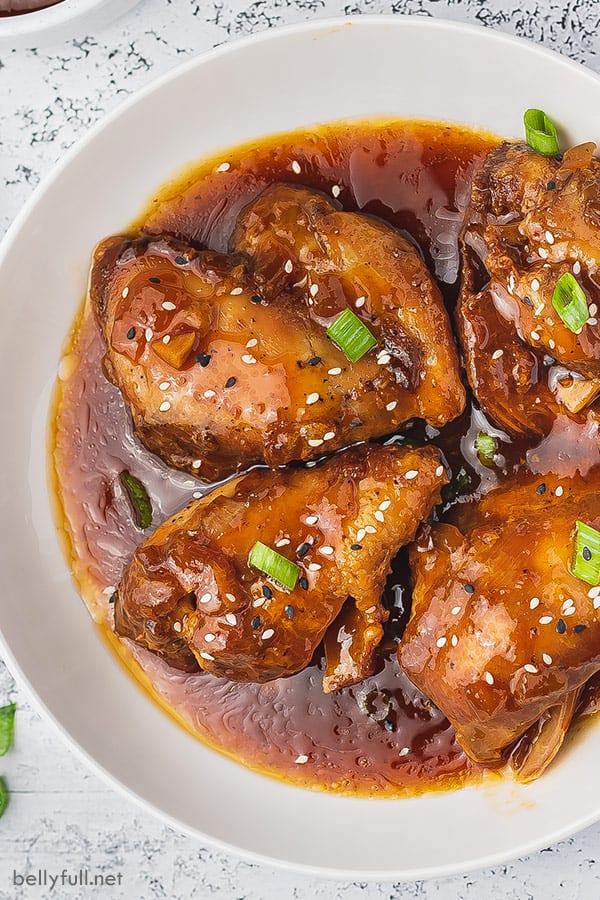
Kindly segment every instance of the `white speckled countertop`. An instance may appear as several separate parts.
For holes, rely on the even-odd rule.
[[[35,713],[0,661],[0,705],[14,699],[19,705],[15,746],[0,767],[11,787],[11,804],[0,824],[0,900],[18,900],[25,897],[118,900],[221,898],[228,900],[358,900],[393,900],[412,897],[421,900],[497,900],[511,897],[520,900],[584,900],[600,896],[600,869],[595,862],[600,840],[600,825],[526,860],[478,873],[438,881],[397,885],[333,883],[253,865],[203,847],[158,822],[98,780],[73,755],[51,727]],[[128,94],[183,60],[224,41],[273,26],[333,15],[388,12],[439,16],[474,22],[532,38],[600,70],[600,2],[593,0],[523,0],[519,5],[502,0],[357,0],[348,3],[323,0],[142,0],[141,5],[95,36],[35,51],[0,51],[0,234],[4,231],[40,179],[89,126]],[[80,869],[121,876],[121,886],[83,887],[17,886],[21,876],[45,869],[76,875]]]

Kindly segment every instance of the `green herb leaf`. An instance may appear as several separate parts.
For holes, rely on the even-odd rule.
[[[119,479],[129,499],[134,515],[134,520],[137,526],[143,529],[147,529],[152,525],[153,517],[152,505],[147,491],[142,482],[126,470],[120,473]]]
[[[264,573],[274,580],[290,590],[293,590],[297,582],[300,570],[298,566],[285,557],[270,548],[261,542],[257,542],[254,546],[250,554],[249,561],[250,564]]]
[[[487,467],[491,467],[494,462],[494,458],[497,447],[496,438],[480,430],[475,440],[475,446],[480,463]]]
[[[356,362],[360,359],[376,344],[377,340],[370,330],[354,312],[347,307],[337,318],[327,330],[327,335],[345,354],[351,362]]]
[[[7,785],[4,777],[0,776],[0,818],[2,817],[8,805],[9,798],[9,794]]]
[[[576,526],[575,543],[571,570],[573,575],[579,579],[591,585],[595,586],[600,583],[600,531],[577,519]]]
[[[13,743],[15,715],[16,711],[16,704],[13,703],[0,708],[0,756],[4,756],[10,749]]]
[[[442,508],[444,512],[454,503],[462,493],[465,493],[471,482],[471,478],[465,469],[462,466],[452,477],[451,481],[442,487],[441,492]]]
[[[552,300],[552,305],[568,329],[574,333],[579,331],[589,318],[589,312],[586,295],[574,276],[570,273],[565,273],[557,282],[554,289]]]
[[[528,109],[524,115],[524,122],[526,139],[529,146],[535,151],[547,156],[556,156],[559,152],[559,148],[556,128],[553,122],[542,110],[536,109]]]

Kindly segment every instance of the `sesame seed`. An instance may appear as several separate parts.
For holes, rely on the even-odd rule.
[[[492,360],[496,360],[502,357],[504,351],[501,349],[497,349],[492,355]]]
[[[318,521],[318,516],[316,515],[311,515],[307,517],[306,516],[305,523],[309,525],[315,525]]]
[[[546,230],[545,235],[546,240],[548,244],[553,245],[555,241],[554,235],[548,230]]]
[[[299,174],[301,173],[301,167],[297,160],[293,160],[291,164],[291,167],[294,173]]]
[[[539,620],[539,624],[545,625],[546,624],[550,624],[552,621],[553,617],[548,615],[544,616],[541,616]]]
[[[375,519],[380,522],[383,523],[385,520],[384,514],[380,510],[376,510],[374,514]]]
[[[263,585],[262,588],[263,596],[267,599],[272,599],[273,595],[271,588],[267,585]]]
[[[173,623],[173,630],[179,634],[182,630],[182,626],[181,622],[177,621]]]
[[[378,365],[387,365],[391,360],[390,354],[386,352],[382,352],[377,358]]]
[[[564,634],[566,631],[566,624],[562,618],[558,620],[556,627],[556,631],[560,634]]]
[[[436,468],[435,474],[437,477],[441,477],[444,473],[444,467],[445,466],[441,465]]]
[[[385,500],[381,502],[379,506],[379,510],[384,511],[385,511],[389,508],[391,504],[391,500]]]
[[[319,285],[317,284],[312,284],[310,288],[310,296],[315,297],[319,291]]]
[[[451,641],[452,646],[455,647],[456,647],[458,643],[458,639],[457,635],[453,635]]]
[[[263,606],[265,602],[265,598],[261,596],[261,597],[255,599],[252,604],[253,608],[259,608]],[[251,626],[258,628],[260,625],[260,619],[258,619],[259,624],[255,626],[255,625]],[[252,621],[256,621],[258,620],[254,620]]]
[[[415,479],[418,475],[418,470],[410,470],[405,473],[405,476],[404,476],[406,480],[411,480]]]
[[[569,598],[564,601],[562,605],[561,610],[567,609],[572,606],[574,606],[574,602],[572,598]]]
[[[169,390],[170,386],[170,382],[166,381],[164,381],[159,384],[159,389],[163,391]]]
[[[325,546],[320,547],[318,551],[321,555],[329,556],[334,554],[334,549],[333,547],[328,545],[323,545]]]
[[[324,443],[323,439],[309,439],[307,442],[309,446],[315,448],[320,446]]]
[[[543,652],[542,657],[543,662],[547,665],[551,665],[553,660],[552,661],[552,657],[548,654]]]
[[[529,605],[531,610],[533,610],[539,606],[540,601],[538,597],[533,597],[530,601]]]
[[[136,332],[134,327],[132,327],[128,330],[127,334],[127,338],[130,340],[134,339],[135,337]]]
[[[203,352],[199,352],[196,357],[196,361],[202,366],[200,367],[207,367],[211,360],[211,356]]]
[[[295,759],[295,763],[300,764],[304,764],[308,761],[309,757],[305,754],[301,754]]]
[[[464,591],[469,594],[473,594],[475,592],[475,588],[473,584],[469,583],[468,583],[464,585]]]
[[[291,274],[293,270],[293,263],[291,259],[288,259],[284,265],[284,269],[287,274]]]
[[[290,544],[290,539],[288,538],[282,538],[275,542],[275,546],[279,548]]]
[[[210,399],[215,396],[216,396],[216,392],[214,390],[210,389],[206,391],[205,391],[203,395],[205,399]]]
[[[539,291],[540,287],[540,283],[538,279],[534,278],[531,283],[531,287],[533,291]]]
[[[122,298],[125,299],[126,299],[129,293],[129,287],[125,287],[122,292]]]
[[[152,329],[148,327],[148,328],[145,329],[145,336],[147,342],[151,341],[153,337],[153,333]]]
[[[217,168],[216,171],[220,173],[227,172],[230,168],[230,163],[226,162],[222,162]]]
[[[484,673],[484,677],[486,681],[489,685],[493,685],[494,683],[494,679],[492,675],[489,671],[485,671]]]
[[[237,379],[233,376],[232,376],[227,379],[227,380],[225,384],[225,388],[229,388],[233,387],[236,383]]]
[[[556,488],[555,493],[556,497],[560,497],[563,495],[564,491],[563,487],[560,485]]]
[[[162,342],[166,345],[170,342],[171,338],[172,337],[168,334],[164,336],[163,335]]]
[[[323,439],[325,441],[332,440],[335,436],[335,432],[333,431],[329,431],[324,434]]]
[[[315,572],[321,570],[321,565],[313,562],[309,564],[308,569],[310,571]]]
[[[307,405],[311,405],[317,402],[320,398],[319,394],[315,392],[314,392],[310,394],[309,394],[306,399],[306,403]]]
[[[598,586],[591,587],[588,592],[588,596],[590,599],[594,599],[600,596],[600,585],[596,585]]]
[[[296,553],[297,552],[298,557],[302,558],[309,552],[311,544],[305,542],[298,546]]]
[[[374,526],[370,525],[366,525],[364,531],[369,534],[373,534],[377,533],[377,529]]]
[[[455,616],[459,614],[462,608],[461,606],[456,606],[451,610],[451,614]]]
[[[192,468],[196,469],[200,468],[202,464],[202,460],[201,459],[197,459],[192,462]]]
[[[598,308],[597,304],[593,303],[589,305],[589,312],[590,316],[596,316],[597,312],[598,312]]]
[[[210,602],[212,599],[212,594],[209,592],[205,592],[200,598],[199,602],[203,604],[206,603]]]
[[[357,531],[357,533],[356,537],[359,542],[363,540],[365,536],[366,532],[364,528],[362,528]]]
[[[385,407],[387,411],[392,411],[396,408],[397,404],[397,400],[396,402],[395,400],[390,402]]]
[[[544,494],[546,490],[546,483],[542,483],[536,487],[536,493],[540,495]]]
[[[274,636],[275,633],[273,628],[268,628],[263,632],[262,637],[263,640],[267,640]]]
[[[209,653],[205,651],[203,651],[198,655],[205,660],[210,661],[214,661],[214,657]]]
[[[192,496],[193,496],[194,499],[200,499],[202,496],[202,492],[200,491],[195,491]]]
[[[256,358],[253,355],[249,354],[244,354],[241,358],[244,363],[249,365],[253,364],[257,362]]]
[[[303,576],[299,578],[298,583],[298,584],[302,589],[307,590],[309,585],[308,584],[308,580]]]
[[[575,607],[569,607],[569,608],[563,611],[562,614],[567,617],[575,614],[576,610]]]
[[[225,618],[226,622],[234,627],[237,623],[237,618],[235,614],[231,613],[226,613]]]
[[[225,594],[226,599],[230,602],[236,602],[236,596],[229,592]]]
[[[436,641],[436,645],[438,648],[442,648],[446,645],[447,641],[447,638],[445,637],[441,637]]]
[[[553,339],[549,339],[549,345],[550,349],[554,350],[556,345],[554,340]]]
[[[356,308],[361,308],[364,304],[366,300],[365,296],[360,296],[355,302],[355,303]]]
[[[573,627],[573,629],[574,633],[579,634],[586,630],[587,626],[584,624],[579,624]]]
[[[399,756],[405,756],[409,754],[410,752],[410,748],[408,747],[403,747],[399,752]]]
[[[258,344],[258,342],[257,338],[251,338],[245,345],[247,349],[248,349],[252,348]]]
[[[207,643],[212,643],[215,639],[215,635],[212,633],[209,633],[205,634],[204,638]]]
[[[576,275],[580,274],[581,270],[581,265],[579,261],[578,260],[573,264],[572,269],[573,273]]]
[[[337,184],[332,186],[331,190],[332,196],[337,199],[340,195],[341,191],[340,185],[339,187]]]
[[[541,259],[547,259],[549,255],[549,252],[543,247],[539,247],[538,249],[538,253]]]
[[[176,305],[170,301],[165,301],[162,303],[162,307],[164,310],[171,311],[176,309]]]
[[[593,607],[595,610],[599,608],[600,606],[600,597],[595,597],[593,601]]]
[[[171,407],[171,405],[169,401],[165,401],[160,404],[159,409],[160,411],[164,412],[168,411]]]
[[[362,549],[362,545],[358,543],[354,543],[350,545],[350,549],[354,551],[357,551]]]
[[[540,340],[540,334],[536,331],[531,331],[531,333],[530,334],[532,339],[538,341]]]
[[[534,665],[528,663],[523,666],[524,670],[529,673],[532,674],[537,674],[538,670],[537,669]]]
[[[262,620],[260,616],[255,616],[251,621],[251,627],[254,629],[258,629],[262,624]],[[264,602],[265,601],[261,599],[261,606]],[[255,603],[253,603],[254,607]]]
[[[238,286],[231,290],[230,293],[231,296],[237,296],[243,293],[243,288]]]

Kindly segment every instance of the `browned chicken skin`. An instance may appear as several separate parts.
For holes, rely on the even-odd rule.
[[[141,441],[170,464],[211,482],[261,462],[274,466],[314,457],[366,439],[391,433],[415,416],[437,426],[461,413],[465,399],[448,318],[439,291],[416,250],[390,227],[360,215],[339,212],[319,194],[278,185],[267,190],[241,217],[234,243],[255,257],[255,275],[244,257],[196,250],[169,240],[110,238],[97,248],[89,293],[106,339],[105,371],[124,395]],[[345,307],[351,306],[377,337],[378,344],[354,365],[326,335],[326,328]],[[286,230],[292,245],[254,254],[257,203],[287,210]],[[264,265],[277,266],[282,278],[265,278]]]
[[[413,539],[419,523],[439,500],[439,492],[446,479],[436,448],[415,449],[364,445],[334,456],[315,468],[297,468],[280,471],[256,471],[228,485],[217,494],[195,502],[165,523],[137,550],[119,585],[115,606],[115,630],[159,654],[171,665],[187,671],[203,670],[238,681],[264,682],[304,669],[327,631],[324,689],[329,691],[360,680],[372,671],[373,653],[383,634],[382,624],[388,616],[380,601],[392,558],[400,547]],[[249,555],[257,539],[299,565],[301,575],[295,588],[288,593],[249,564]],[[345,603],[342,621],[336,621]]]
[[[600,469],[596,468],[587,478],[559,479],[521,475],[509,484],[490,492],[480,503],[460,506],[454,524],[435,524],[411,550],[410,563],[416,580],[412,615],[399,648],[399,663],[419,688],[430,697],[455,726],[459,742],[473,759],[490,764],[499,762],[511,746],[529,730],[526,752],[521,746],[516,764],[524,781],[537,777],[557,752],[573,714],[580,689],[600,667],[600,628],[596,595],[600,593],[570,573],[576,520],[580,519],[599,529],[598,493],[600,489]]]
[[[499,425],[513,435],[547,433],[559,412],[584,420],[588,407],[600,391],[600,329],[597,318],[600,293],[598,274],[600,263],[600,163],[590,157],[595,145],[583,145],[566,152],[562,160],[542,156],[525,145],[504,143],[490,152],[474,181],[463,234],[463,279],[457,316],[469,381],[482,408]],[[587,296],[590,316],[578,335],[568,329],[552,306],[552,296],[557,280],[566,273],[574,274]]]

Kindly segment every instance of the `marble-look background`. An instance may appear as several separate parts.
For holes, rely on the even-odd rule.
[[[0,900],[18,900],[22,897],[127,900],[214,898],[221,900],[396,900],[403,897],[424,900],[518,900],[590,900],[600,895],[600,869],[595,862],[600,840],[600,825],[514,865],[439,881],[401,885],[332,883],[249,864],[206,848],[162,825],[106,786],[80,764],[50,726],[34,712],[0,661],[0,705],[15,699],[19,705],[15,748],[0,764],[12,788],[11,804],[0,824]],[[190,56],[230,39],[278,25],[332,15],[374,13],[418,14],[474,22],[532,38],[600,71],[600,0],[524,0],[518,5],[505,0],[353,0],[209,0],[142,0],[141,4],[105,30],[84,39],[29,52],[0,49],[0,234],[4,231],[40,179],[89,126],[131,92]],[[41,870],[77,872],[83,866],[92,872],[122,873],[122,887],[90,888],[15,887],[13,875]]]

